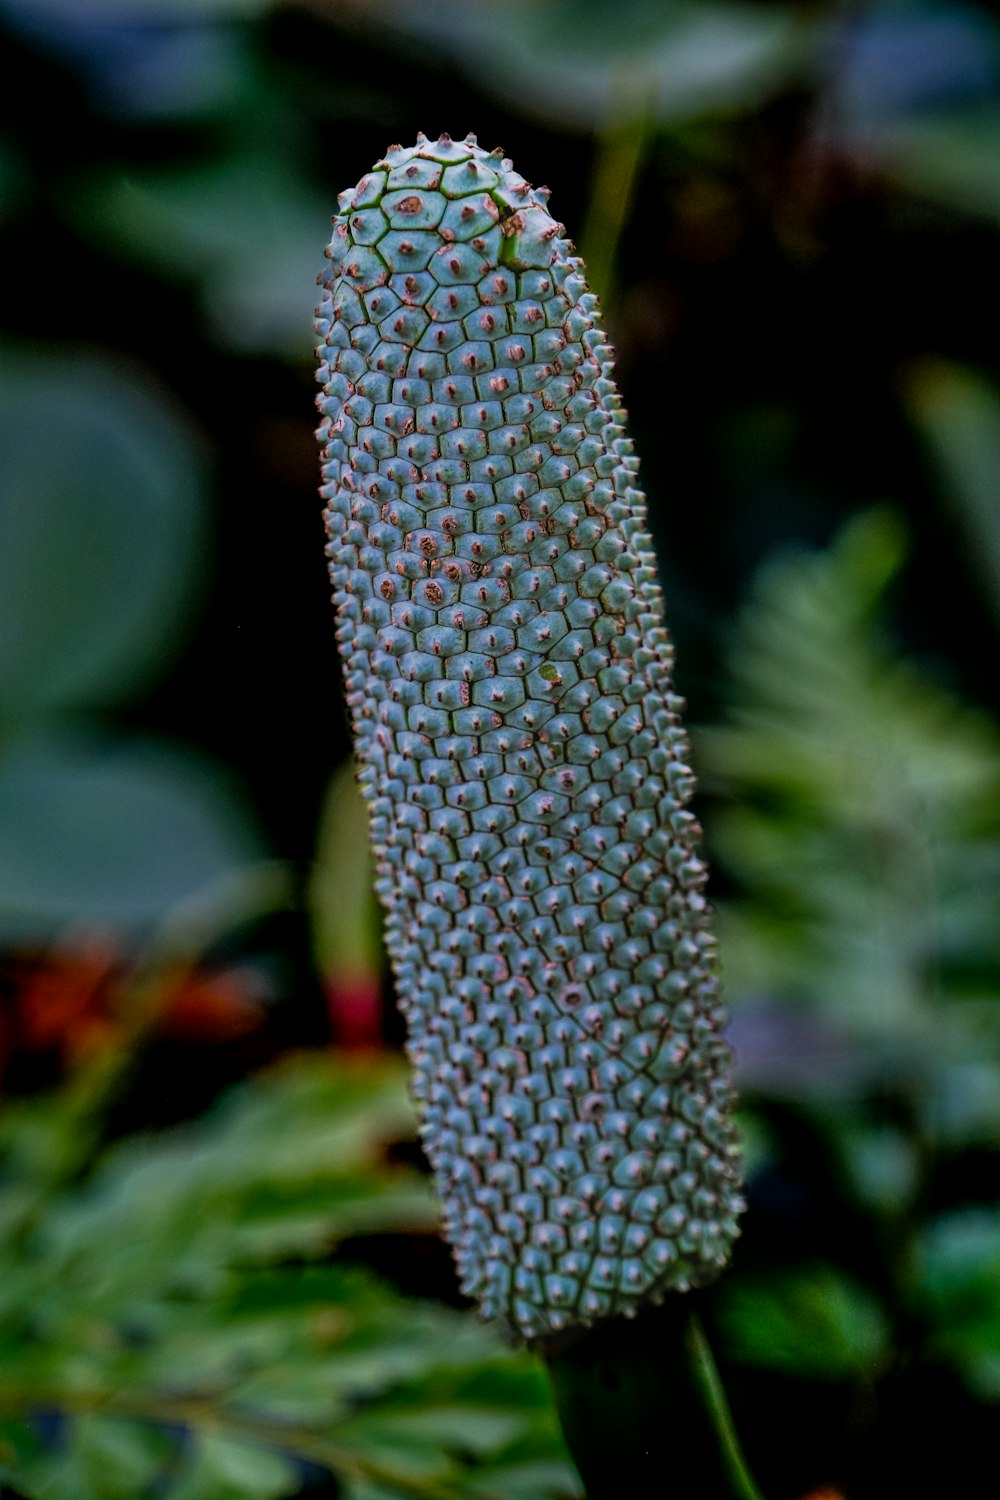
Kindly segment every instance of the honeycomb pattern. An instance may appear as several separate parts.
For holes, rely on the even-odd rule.
[[[394,148],[338,204],[318,325],[328,553],[347,691],[378,864],[378,890],[407,1027],[423,1134],[464,1290],[516,1338],[535,1340],[709,1281],[726,1263],[741,1206],[730,1069],[695,820],[688,808],[694,785],[637,470],[595,301],[561,225],[501,152],[421,135],[415,148]]]

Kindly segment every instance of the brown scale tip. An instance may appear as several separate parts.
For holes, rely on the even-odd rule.
[[[438,139],[438,144],[443,145],[449,145],[452,143],[452,139],[448,133],[442,132]]]
[[[427,144],[428,138],[423,131],[418,131],[416,137],[417,145]]]

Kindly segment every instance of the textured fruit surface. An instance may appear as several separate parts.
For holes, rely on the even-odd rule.
[[[693,786],[637,469],[594,299],[561,225],[501,153],[421,135],[415,148],[392,148],[354,190],[341,195],[318,324],[328,550],[349,704],[378,863],[378,887],[408,1035],[423,1133],[464,1289],[517,1336],[533,1340],[708,1281],[725,1265],[741,1204],[728,1049],[690,799]]]

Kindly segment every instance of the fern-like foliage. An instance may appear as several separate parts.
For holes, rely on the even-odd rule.
[[[983,994],[977,981],[1000,962],[1000,933],[991,899],[1000,867],[1000,738],[992,724],[891,651],[880,625],[885,594],[904,558],[904,538],[898,521],[889,513],[873,511],[849,526],[828,552],[782,558],[766,571],[742,620],[732,660],[734,706],[728,725],[701,732],[698,745],[706,776],[728,799],[712,820],[713,841],[748,893],[726,920],[727,971],[739,989],[782,994],[821,1006],[842,1024],[870,1033],[903,1032],[917,1039],[935,997],[972,1003]]]
[[[901,1351],[910,1380],[942,1358],[980,1398],[1000,1396],[1000,1328],[994,1295],[1000,1280],[1000,1219],[989,1186],[1000,1158],[1000,939],[996,895],[1000,873],[1000,736],[990,720],[892,647],[886,625],[889,590],[905,559],[905,535],[895,514],[876,510],[854,519],[826,551],[785,555],[765,569],[737,626],[731,656],[732,708],[726,723],[697,734],[697,752],[706,787],[719,799],[706,818],[710,842],[737,889],[720,911],[720,939],[733,1006],[755,1160],[789,1181],[790,1111],[809,1141],[812,1181],[798,1188],[825,1203],[825,1241],[810,1244],[805,1227],[787,1251],[798,1264],[780,1280],[764,1264],[720,1289],[719,1307],[731,1354],[741,1361],[826,1379],[887,1373]],[[868,1285],[861,1285],[848,1248],[864,1237]],[[793,1338],[788,1320],[796,1297],[802,1312]]]
[[[61,1165],[71,1157],[75,1114],[61,1098],[7,1109],[0,1120],[3,1177],[0,1192],[0,1478],[28,1500],[272,1500],[300,1493],[311,1477],[332,1473],[349,1500],[505,1495],[531,1500],[574,1493],[540,1373],[467,1314],[403,1296],[334,1252],[345,1237],[434,1228],[436,1212],[418,1173],[386,1164],[385,1145],[413,1131],[402,1072],[398,1067],[300,1057],[241,1087],[205,1120],[154,1139],[133,1138],[115,1147],[75,1187],[62,1183]]]

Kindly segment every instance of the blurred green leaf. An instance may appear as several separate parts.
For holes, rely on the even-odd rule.
[[[24,1470],[38,1454],[41,1446],[39,1435],[25,1416],[11,1417],[0,1415],[0,1479],[6,1480],[11,1478],[14,1466]]]
[[[525,1417],[514,1412],[466,1404],[442,1407],[424,1407],[413,1412],[387,1411],[380,1419],[379,1426],[403,1441],[407,1440],[438,1445],[451,1451],[484,1454],[507,1446],[522,1435],[527,1424]]]
[[[575,1477],[565,1464],[549,1459],[538,1459],[516,1463],[493,1465],[473,1474],[466,1486],[466,1494],[470,1497],[479,1497],[483,1500],[495,1500],[501,1496],[506,1500],[573,1500],[580,1492]]]
[[[813,48],[810,33],[791,6],[719,3],[715,0],[631,0],[611,8],[599,0],[543,0],[497,7],[470,7],[454,1],[422,8],[396,0],[381,7],[382,20],[406,33],[428,35],[453,51],[488,92],[500,90],[507,105],[513,99],[529,113],[588,130],[639,115],[650,115],[660,122],[683,120],[696,115],[742,108],[761,99],[793,75]]]
[[[943,361],[925,360],[910,369],[903,387],[910,413],[939,472],[943,496],[955,516],[973,576],[978,576],[987,603],[1000,618],[1000,405],[1000,395],[995,386],[967,368]],[[1000,151],[1000,130],[998,126],[994,164]]]
[[[374,1481],[366,1477],[357,1477],[341,1481],[340,1493],[344,1500],[407,1500],[408,1492],[395,1486],[379,1481]]]
[[[341,1062],[320,1055],[297,1058],[239,1088],[206,1119],[152,1139],[133,1138],[110,1149],[88,1179],[74,1187],[63,1186],[52,1120],[65,1112],[57,1100],[26,1101],[0,1117],[0,1414],[16,1437],[0,1425],[0,1457],[25,1495],[99,1500],[156,1494],[158,1500],[249,1500],[295,1493],[302,1461],[345,1476],[362,1495],[458,1496],[469,1476],[497,1465],[540,1464],[552,1486],[512,1490],[532,1499],[574,1493],[543,1377],[529,1356],[511,1352],[472,1316],[401,1296],[333,1253],[347,1235],[431,1228],[437,1215],[427,1184],[412,1169],[391,1165],[385,1148],[414,1129],[404,1067],[396,1062]],[[65,1438],[28,1452],[15,1435],[40,1409],[63,1416]]]
[[[953,1149],[985,1143],[1000,1143],[1000,1008],[994,995],[982,1005],[963,1007],[959,1010],[960,1024],[971,1042],[965,1055],[955,1059],[948,1058],[941,1070],[941,1084],[937,1107],[937,1132],[942,1142]]]
[[[899,117],[883,123],[877,132],[863,143],[864,155],[875,158],[901,186],[953,208],[995,220],[1000,219],[1000,180],[996,168],[1000,144],[1000,109],[979,107]]]
[[[110,1419],[91,1413],[75,1417],[67,1423],[54,1454],[29,1466],[26,1477],[32,1496],[42,1500],[60,1500],[69,1495],[84,1497],[88,1500],[133,1500],[148,1493],[169,1452],[169,1443],[158,1429],[128,1421]]]
[[[1000,957],[996,919],[983,897],[1000,870],[1000,737],[984,717],[964,708],[889,650],[876,623],[885,589],[901,563],[900,527],[891,515],[877,511],[854,520],[827,553],[789,557],[765,571],[739,623],[731,664],[736,702],[727,725],[697,734],[696,761],[707,783],[725,792],[729,802],[711,820],[712,843],[749,892],[732,916],[723,908],[720,937],[731,987],[809,1000],[861,1036],[889,1036],[916,1048],[930,1042],[929,980],[944,985],[953,957],[995,975]],[[932,1021],[951,1028],[959,1048],[964,1011],[958,1007]],[[933,1044],[941,1061],[950,1051],[939,1029]]]
[[[5,352],[0,357],[0,711],[9,722],[56,708],[104,706],[126,698],[167,663],[191,623],[196,585],[203,581],[206,532],[202,463],[191,431],[169,402],[136,370],[83,354],[30,355]]]
[[[738,623],[730,659],[734,704],[725,726],[697,735],[696,764],[727,800],[709,821],[709,836],[742,890],[721,912],[720,945],[733,994],[743,1081],[769,1120],[775,1149],[767,1169],[784,1175],[794,1154],[774,1105],[803,1112],[823,1149],[818,1165],[841,1213],[875,1220],[881,1275],[917,1298],[929,1343],[909,1323],[888,1332],[889,1307],[838,1269],[789,1267],[724,1280],[717,1289],[721,1328],[733,1359],[818,1379],[858,1377],[881,1365],[892,1339],[915,1367],[928,1353],[954,1361],[977,1392],[992,1399],[999,1386],[995,1224],[922,1228],[918,1216],[949,1175],[954,1153],[972,1146],[993,1153],[1000,1129],[1000,953],[995,903],[1000,861],[1000,735],[983,714],[969,710],[893,650],[883,626],[887,592],[898,575],[906,548],[898,519],[882,511],[856,517],[825,552],[790,554],[765,568]]]
[[[955,1362],[977,1394],[988,1401],[1000,1401],[1000,1212],[994,1208],[965,1209],[945,1216],[932,1223],[921,1237],[917,1256],[921,1310],[932,1324],[931,1350]]]
[[[196,1438],[191,1462],[171,1491],[171,1500],[274,1500],[296,1493],[300,1487],[299,1474],[293,1462],[250,1441],[240,1441],[203,1432]]]
[[[348,1424],[344,1434],[351,1453],[357,1456],[362,1465],[377,1474],[383,1482],[395,1483],[414,1491],[446,1487],[451,1491],[460,1474],[457,1465],[445,1450],[432,1442],[421,1442],[416,1436],[399,1434],[376,1413]]]
[[[0,939],[6,942],[43,940],[68,924],[107,925],[118,931],[152,926],[182,903],[213,899],[248,875],[262,853],[253,828],[233,788],[213,766],[175,748],[144,741],[115,743],[81,739],[25,738],[0,759]]]
[[[840,1157],[858,1200],[883,1213],[898,1213],[912,1209],[919,1185],[918,1147],[903,1131],[887,1126],[877,1126],[860,1119],[852,1121],[839,1121],[837,1137]]]
[[[224,1271],[229,1264],[263,1264],[287,1254],[314,1257],[345,1236],[402,1227],[431,1228],[437,1215],[425,1183],[412,1172],[378,1173],[381,1144],[413,1130],[413,1119],[401,1071],[363,1065],[335,1072],[324,1060],[302,1060],[237,1093],[204,1125],[180,1131],[153,1150],[144,1139],[128,1140],[110,1154],[91,1192],[51,1215],[44,1236],[51,1265],[61,1265],[67,1277],[82,1277],[92,1298],[119,1306],[162,1276],[165,1285],[213,1291],[228,1283]],[[226,1225],[225,1243],[218,1242],[219,1220]]]
[[[328,237],[333,195],[327,200],[303,179],[294,152],[282,150],[280,140],[263,137],[205,164],[122,173],[106,171],[68,188],[68,208],[76,214],[81,232],[127,256],[139,259],[171,280],[197,280],[214,338],[237,351],[303,355],[303,330],[311,325],[316,300],[315,281],[323,262],[322,247]]]
[[[887,1328],[876,1299],[832,1266],[787,1269],[780,1277],[756,1280],[746,1276],[727,1280],[720,1287],[718,1303],[721,1334],[725,1350],[733,1360],[813,1378],[836,1380],[867,1372],[887,1353]]]

